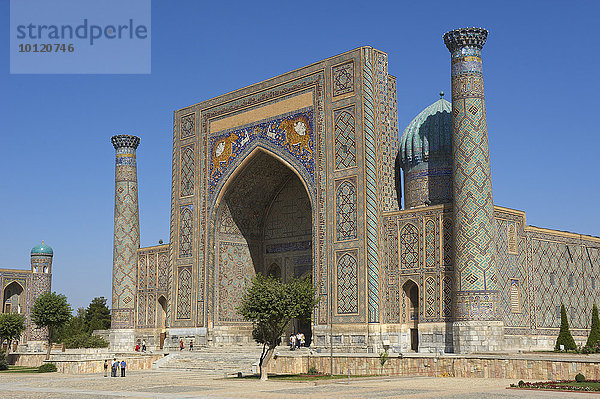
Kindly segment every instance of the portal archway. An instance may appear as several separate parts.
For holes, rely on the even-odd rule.
[[[419,292],[418,285],[410,279],[402,286],[403,293],[406,299],[404,313],[405,311],[405,319],[408,323],[410,327],[410,344],[411,350],[417,352],[419,343],[418,329],[419,317]]]
[[[3,300],[2,311],[5,313],[20,313],[24,310],[25,300],[24,290],[22,286],[17,281],[13,281],[4,288],[3,295]]]
[[[213,321],[215,326],[226,326],[244,322],[236,311],[252,277],[257,273],[273,276],[285,281],[312,273],[313,253],[313,208],[305,184],[294,170],[274,154],[257,148],[229,179],[221,191],[215,218],[214,241],[214,289],[215,295]],[[310,325],[304,334],[310,335]]]

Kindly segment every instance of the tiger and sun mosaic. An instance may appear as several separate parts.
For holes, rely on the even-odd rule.
[[[242,320],[236,309],[252,275],[260,272],[285,280],[311,276],[319,298],[310,326],[296,322],[289,329],[304,331],[313,346],[323,348],[333,343],[337,351],[377,352],[387,345],[399,351],[440,352],[472,352],[551,347],[559,326],[558,309],[565,302],[576,337],[583,337],[589,327],[591,304],[598,299],[596,288],[600,282],[600,239],[527,226],[524,212],[496,206],[493,202],[481,54],[488,32],[477,27],[449,31],[443,39],[451,55],[452,104],[440,92],[440,99],[424,110],[399,136],[396,78],[388,73],[387,54],[365,46],[227,94],[174,111],[170,243],[140,249],[135,150],[139,142],[126,135],[116,140],[115,249],[113,279],[113,308],[117,310],[110,342],[115,348],[141,338],[155,347],[177,347],[180,339],[194,340],[197,345],[222,345],[251,342],[251,326]]]

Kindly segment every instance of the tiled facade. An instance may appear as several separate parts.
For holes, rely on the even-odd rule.
[[[26,327],[24,334],[19,339],[20,349],[33,351],[40,350],[47,340],[47,328],[37,328],[31,319],[30,313],[36,299],[41,295],[51,291],[53,253],[50,247],[42,243],[41,246],[34,247],[31,254],[30,270],[0,269],[0,300],[1,306],[0,313],[17,313],[25,315]],[[42,248],[44,252],[38,252],[35,248]]]
[[[313,345],[323,347],[333,344],[343,350],[377,351],[387,344],[408,351],[415,343],[419,351],[476,351],[548,346],[548,338],[558,331],[557,307],[562,300],[571,311],[574,334],[585,334],[599,276],[593,275],[600,262],[600,239],[526,226],[524,212],[493,206],[483,91],[471,99],[456,82],[466,75],[479,79],[480,53],[453,55],[453,105],[442,99],[437,105],[444,114],[430,130],[447,141],[430,141],[418,149],[427,157],[405,159],[398,155],[399,144],[396,99],[396,78],[387,73],[387,54],[369,47],[362,47],[254,85],[175,111],[174,116],[170,244],[138,249],[135,271],[130,277],[135,284],[135,337],[168,334],[165,345],[177,346],[180,338],[193,339],[203,345],[249,342],[251,328],[235,311],[251,277],[256,273],[271,274],[285,280],[311,275],[319,297],[312,324]],[[408,209],[400,210],[400,167],[410,170],[428,177],[407,193]],[[424,161],[431,162],[427,169],[418,171]],[[434,106],[424,118],[437,112]]]

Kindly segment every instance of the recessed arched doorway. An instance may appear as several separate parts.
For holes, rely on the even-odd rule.
[[[310,197],[303,181],[285,162],[267,150],[256,148],[229,178],[221,191],[215,219],[214,254],[214,312],[211,318],[217,331],[227,332],[227,326],[233,327],[245,323],[237,310],[252,277],[257,273],[273,276],[285,282],[312,274],[313,254],[313,210]],[[311,321],[303,323],[294,322],[292,328],[302,328],[306,337],[311,337]]]
[[[22,313],[24,306],[25,299],[24,290],[22,286],[17,281],[13,281],[4,288],[3,295],[3,304],[2,308],[4,313]]]
[[[410,347],[412,351],[418,352],[419,340],[418,330],[419,316],[419,292],[418,285],[410,279],[402,287],[405,298],[406,298],[404,311],[405,315],[404,319],[408,322],[410,330]]]
[[[167,301],[165,297],[161,295],[158,299],[158,303],[159,307],[158,308],[157,326],[160,330],[159,347],[162,350],[164,346],[164,342],[166,338],[166,332],[165,327],[166,329],[167,307]]]

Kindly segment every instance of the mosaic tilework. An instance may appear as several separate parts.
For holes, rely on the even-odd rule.
[[[168,299],[168,277],[170,273],[169,266],[169,245],[160,245],[154,247],[140,248],[138,251],[138,265],[137,270],[138,280],[136,298],[137,298],[136,325],[137,328],[153,328],[158,327],[156,317],[157,296],[161,295]]]
[[[177,297],[177,313],[176,315],[177,319],[191,319],[191,300],[192,280],[191,267],[179,267],[178,272]]]
[[[335,169],[344,169],[356,166],[356,150],[355,113],[355,106],[351,106],[346,108],[334,111],[335,153]]]
[[[437,308],[438,310],[437,301],[437,289],[435,277],[430,276],[425,279],[424,287],[425,295],[425,308],[424,312],[426,318],[433,319],[437,317]]]
[[[425,267],[432,268],[438,266],[437,257],[438,251],[439,236],[437,233],[437,225],[435,220],[427,220],[425,223],[425,246],[424,250],[425,254]]]
[[[354,62],[348,62],[343,64],[332,67],[333,97],[345,94],[350,93],[354,91]]]
[[[146,321],[146,309],[147,311],[146,295],[144,294],[138,294],[137,301],[137,325],[140,326],[144,326],[147,324]]]
[[[194,151],[194,146],[190,145],[185,147],[181,149],[181,168],[180,191],[180,195],[183,197],[191,195],[194,193],[194,183],[195,179],[194,176],[195,172]]]
[[[442,304],[442,317],[448,319],[452,319],[452,312],[453,308],[452,304],[453,290],[453,280],[450,275],[446,275],[443,279],[442,284],[442,297],[443,295]]]
[[[413,224],[407,223],[402,229],[400,233],[400,250],[401,268],[407,269],[416,268],[419,266],[419,253],[420,255],[419,244],[420,241],[417,229]]]
[[[378,250],[378,230],[377,226],[378,218],[377,167],[375,123],[376,119],[374,98],[375,94],[374,68],[375,56],[371,50],[365,48],[364,52],[363,81],[363,131],[365,139],[366,204],[366,227],[368,286],[368,322],[379,322],[379,273]]]
[[[452,260],[453,238],[453,224],[451,218],[444,218],[443,221],[443,265],[445,266],[452,267]]]
[[[169,262],[167,254],[162,254],[159,256],[158,271],[158,280],[157,285],[159,290],[168,290],[168,284],[170,272],[169,269]]]
[[[220,184],[228,174],[226,173],[231,164],[235,164],[237,158],[243,159],[255,142],[263,143],[272,148],[283,149],[302,164],[305,174],[314,183],[314,153],[313,112],[310,108],[303,111],[267,119],[248,125],[226,131],[210,138],[211,154],[211,159],[209,179],[210,192],[214,194]]]
[[[454,121],[453,140],[454,245],[455,269],[457,275],[455,300],[457,312],[454,316],[459,320],[496,320],[497,284],[495,280],[496,270],[496,246],[495,242],[496,228],[493,205],[487,129],[483,91],[483,78],[481,64],[481,50],[487,36],[487,31],[463,29],[450,32],[444,35],[444,40],[451,53],[452,67],[452,105]]]
[[[136,162],[135,150],[139,144],[139,138],[127,135],[121,135],[110,138],[116,151],[115,172],[115,197],[114,230],[113,277],[112,312],[121,315],[112,319],[112,328],[130,328],[134,326],[133,312],[135,305],[135,294],[137,263],[137,251],[140,241]]]
[[[337,253],[337,314],[347,314],[358,313],[358,276],[357,255],[357,251]]]
[[[193,244],[192,245],[193,235],[193,208],[192,204],[187,206],[183,206],[180,208],[179,237],[179,258],[191,257]]]
[[[336,232],[338,241],[357,239],[357,196],[354,179],[348,179],[337,183],[338,183],[336,191]]]
[[[243,321],[242,317],[238,314],[237,309],[245,292],[250,280],[255,273],[249,247],[245,244],[237,243],[219,242],[219,252],[218,279],[219,285],[218,296],[218,320],[225,322],[238,322]]]
[[[398,238],[398,226],[395,218],[386,218],[384,227],[385,237],[385,277],[384,282],[385,302],[386,306],[383,306],[384,312],[384,316],[383,321],[389,323],[400,323],[400,294],[398,285],[399,277]]]
[[[186,139],[195,135],[195,114],[194,113],[186,115],[181,117],[180,132],[182,139]]]

